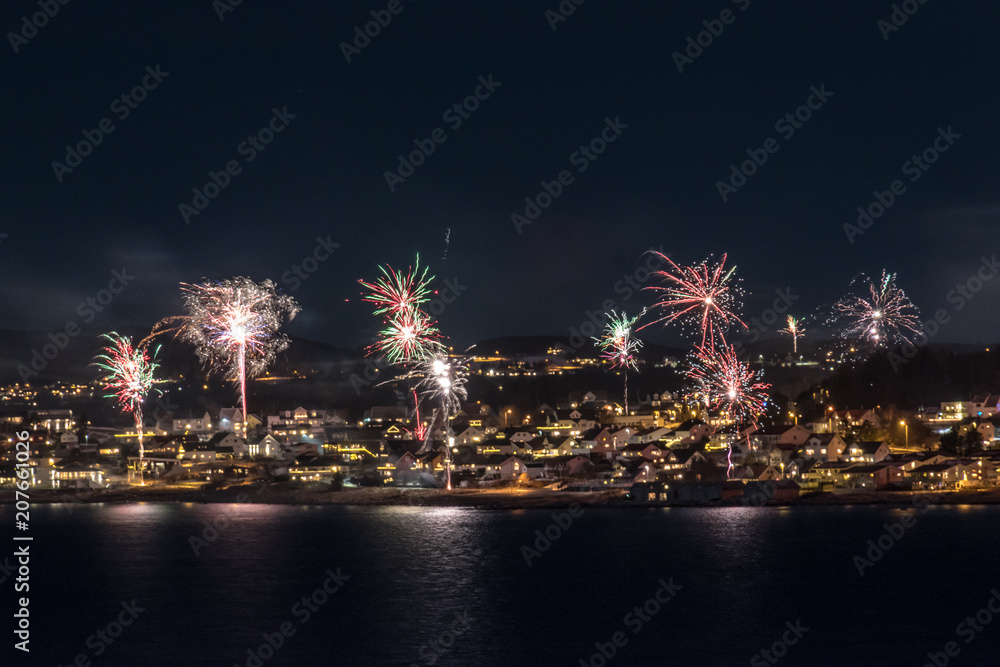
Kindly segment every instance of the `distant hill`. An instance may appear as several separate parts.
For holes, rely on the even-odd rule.
[[[91,364],[95,355],[105,343],[99,338],[106,330],[85,329],[71,338],[61,332],[57,333],[34,331],[0,330],[0,383],[23,382],[21,368],[28,375],[27,379],[33,383],[43,383],[59,379],[80,382],[94,380],[98,374]],[[289,348],[281,354],[271,369],[272,375],[286,375],[296,371],[302,373],[310,370],[319,374],[336,372],[363,356],[362,351],[338,347],[292,336]],[[165,336],[157,340],[160,349],[158,357],[163,377],[198,374],[201,366],[191,346]],[[117,332],[137,340],[149,333],[149,329],[125,328]]]
[[[543,355],[554,345],[558,344],[591,357],[596,353],[596,347],[592,339],[586,338],[582,345],[580,340],[568,336],[544,335],[536,336],[511,336],[488,339],[475,345],[469,353],[482,355],[497,353],[507,356],[529,355],[527,356]],[[680,359],[687,355],[687,350],[653,343],[645,343],[638,351],[638,357],[651,362],[659,361],[668,356]]]

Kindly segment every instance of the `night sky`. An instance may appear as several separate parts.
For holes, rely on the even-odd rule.
[[[952,289],[977,274],[992,279],[999,268],[982,262],[1000,251],[994,230],[1000,221],[997,28],[1000,10],[995,2],[903,4],[916,12],[892,31],[890,2],[767,3],[760,0],[660,3],[589,0],[551,27],[558,2],[278,2],[94,3],[72,0],[36,32],[21,20],[40,11],[38,3],[18,0],[3,4],[3,184],[0,261],[4,284],[0,328],[47,332],[74,320],[97,327],[147,326],[182,311],[178,283],[245,275],[272,279],[304,307],[287,332],[340,345],[367,344],[376,322],[359,296],[358,278],[374,278],[379,264],[407,267],[417,255],[440,279],[460,286],[454,302],[433,307],[444,331],[462,346],[495,335],[567,334],[610,300],[633,314],[652,302],[650,293],[633,294],[623,277],[644,277],[645,250],[658,247],[682,263],[728,252],[747,292],[744,315],[759,315],[785,287],[800,297],[792,313],[811,316],[847,292],[854,275],[891,270],[926,318],[942,307],[951,315],[939,341],[994,342],[1000,280],[990,280],[959,309]],[[779,148],[724,202],[717,185],[771,137]],[[864,233],[850,238],[844,227],[898,178],[905,190]],[[536,219],[518,229],[512,219],[565,169],[573,179]],[[385,174],[436,131],[446,139],[403,181],[389,187]],[[179,209],[232,160],[239,170],[199,214],[185,217]],[[85,321],[77,306],[100,291],[122,269],[134,277],[103,311]],[[71,172],[52,165],[102,124],[115,126]],[[318,237],[340,246],[303,281],[290,271],[318,247]],[[905,171],[904,163],[934,144],[941,127],[948,147],[926,171]],[[372,19],[371,11],[392,20],[346,59],[343,50]],[[675,56],[703,31],[723,29],[679,72]],[[811,89],[826,91],[798,128],[775,124],[810,100]],[[285,118],[262,151],[243,143],[271,123],[276,111]],[[613,141],[593,160],[573,154],[608,128]],[[445,112],[478,90],[467,118]],[[120,99],[145,81],[141,102]],[[673,334],[658,331],[649,337],[669,342]]]

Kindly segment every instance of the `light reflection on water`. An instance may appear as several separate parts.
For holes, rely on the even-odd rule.
[[[529,567],[520,550],[553,523],[553,510],[488,511],[462,508],[286,506],[251,504],[159,504],[40,506],[31,509],[40,588],[33,598],[47,664],[68,664],[97,626],[108,621],[121,601],[135,598],[149,610],[100,664],[235,664],[260,637],[291,617],[293,604],[321,584],[327,570],[340,568],[351,578],[269,664],[328,664],[335,652],[336,664],[428,664],[419,654],[462,613],[474,624],[434,665],[575,664],[622,627],[623,615],[654,593],[660,578],[672,578],[684,587],[646,631],[631,638],[616,664],[660,664],[665,654],[684,664],[745,664],[786,621],[802,617],[815,628],[791,665],[892,664],[886,656],[921,658],[920,647],[952,639],[955,615],[978,609],[995,580],[989,555],[1000,550],[999,507],[931,508],[929,512],[887,507],[775,508],[759,507],[610,510],[587,508]],[[850,561],[868,540],[909,511],[918,522],[862,580]],[[880,620],[926,604],[928,599],[943,607],[938,614],[911,617],[910,624],[887,627]],[[217,534],[195,557],[190,540],[222,520]],[[985,634],[964,654],[1000,649],[1000,640]],[[9,525],[14,513],[6,506],[0,516]]]

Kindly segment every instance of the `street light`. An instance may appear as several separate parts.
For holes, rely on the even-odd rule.
[[[900,420],[900,425],[904,426],[905,432],[905,447],[908,448],[908,426],[907,422],[904,421],[906,420]]]

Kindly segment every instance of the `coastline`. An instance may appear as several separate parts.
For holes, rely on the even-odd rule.
[[[90,490],[33,490],[30,494],[30,504],[87,503],[254,503],[300,505],[451,507],[507,510],[530,509],[560,509],[575,504],[591,507],[622,508],[676,507],[729,507],[746,505],[740,500],[695,503],[633,502],[625,497],[624,491],[577,492],[511,488],[497,489],[457,489],[449,492],[441,489],[392,488],[356,488],[334,491],[324,485],[292,486],[277,484],[262,486],[242,485],[219,489],[171,488],[157,487]],[[818,506],[889,505],[913,507],[921,498],[934,505],[1000,505],[1000,488],[982,491],[910,492],[807,493],[794,500],[778,502],[770,501],[767,506]],[[0,493],[0,504],[14,504],[14,489],[2,489]]]

